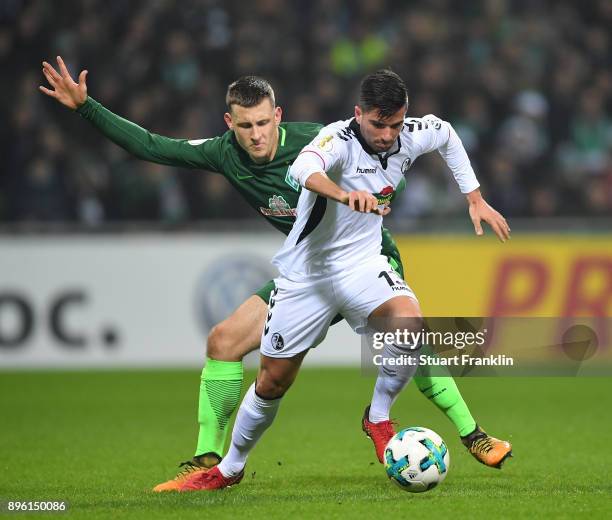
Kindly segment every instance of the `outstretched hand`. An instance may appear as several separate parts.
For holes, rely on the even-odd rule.
[[[39,90],[45,94],[57,100],[64,105],[73,110],[75,110],[85,102],[87,98],[87,93],[86,78],[88,71],[84,70],[79,74],[78,83],[74,81],[61,57],[57,55],[57,59],[59,74],[53,66],[46,62],[42,63],[43,67],[42,71],[52,89],[52,90],[39,85]]]
[[[469,214],[474,226],[476,234],[480,236],[484,234],[481,222],[484,221],[489,224],[501,242],[504,242],[510,238],[510,228],[507,222],[503,216],[489,205],[480,195],[480,193],[476,191],[468,195],[469,205]],[[476,195],[477,192],[477,196],[470,197],[470,195]]]

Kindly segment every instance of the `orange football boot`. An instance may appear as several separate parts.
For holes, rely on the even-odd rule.
[[[500,469],[507,458],[512,457],[512,445],[507,441],[501,440],[490,436],[481,428],[477,425],[475,430],[470,434],[460,439],[476,460],[490,467]]]
[[[222,460],[219,456],[213,453],[208,453],[191,458],[191,460],[184,462],[179,465],[180,470],[174,478],[165,482],[159,484],[153,488],[153,492],[168,492],[179,491],[181,486],[189,477],[198,472],[205,472],[218,464]]]
[[[193,473],[185,480],[181,483],[179,490],[181,492],[200,491],[211,491],[223,489],[239,483],[244,478],[244,469],[237,475],[230,477],[225,477],[220,471],[218,466],[216,466],[207,471],[201,471]]]

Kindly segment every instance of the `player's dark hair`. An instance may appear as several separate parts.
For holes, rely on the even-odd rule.
[[[360,89],[359,106],[365,112],[377,109],[382,120],[390,117],[408,104],[408,94],[406,86],[403,80],[394,72],[388,69],[381,69],[367,76],[362,80]]]
[[[269,82],[261,77],[253,76],[243,76],[229,85],[226,95],[226,104],[229,111],[234,104],[247,108],[255,106],[262,102],[265,98],[269,98],[273,106],[275,106],[275,99],[274,92]]]

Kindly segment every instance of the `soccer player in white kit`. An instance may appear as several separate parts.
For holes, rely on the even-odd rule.
[[[340,313],[356,331],[363,331],[369,318],[422,318],[417,297],[380,253],[382,216],[389,211],[388,204],[402,177],[420,155],[438,149],[468,201],[470,215],[478,235],[482,234],[481,220],[487,222],[502,242],[509,238],[510,229],[504,218],[484,201],[479,190],[479,185],[461,141],[450,124],[430,115],[420,118],[406,118],[407,92],[404,82],[392,71],[382,70],[366,77],[361,84],[360,99],[352,119],[331,124],[322,129],[313,142],[304,148],[290,169],[290,174],[305,188],[299,198],[296,221],[283,246],[271,261],[278,267],[281,276],[275,280],[276,288],[270,298],[268,315],[261,341],[261,363],[256,382],[247,391],[238,412],[228,453],[220,464],[207,471],[196,472],[183,484],[181,491],[222,489],[241,481],[249,452],[273,421],[282,397],[291,385],[308,350],[323,341],[333,317]],[[362,422],[363,429],[373,441],[381,463],[385,445],[394,434],[389,415],[391,406],[417,368],[409,365],[396,365],[392,377],[380,370],[371,403],[366,409]],[[407,353],[406,349],[396,345],[385,345],[383,356],[397,357]]]

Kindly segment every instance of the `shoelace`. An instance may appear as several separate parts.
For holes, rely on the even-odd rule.
[[[487,436],[486,436],[476,440],[472,444],[472,450],[487,453],[493,448],[492,440]]]
[[[186,461],[179,464],[179,468],[183,468],[179,473],[177,476],[180,477],[185,476],[193,472],[194,471],[203,469],[202,467],[194,463],[193,460],[188,460],[190,461]]]

